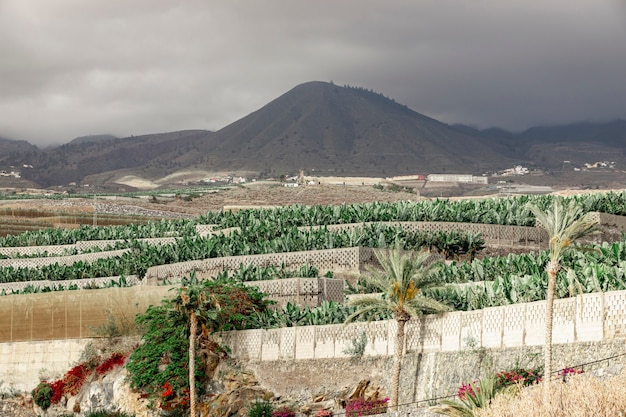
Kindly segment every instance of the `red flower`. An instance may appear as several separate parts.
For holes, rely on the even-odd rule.
[[[115,353],[112,355],[95,368],[95,372],[99,375],[102,375],[106,373],[116,367],[123,365],[126,359],[126,356],[120,353]]]
[[[61,379],[54,382],[50,384],[52,391],[51,404],[55,404],[59,403],[63,396],[65,388],[65,384],[64,380]]]
[[[164,392],[163,390],[162,397],[166,398],[171,396],[173,393],[173,391],[168,381],[163,386]]]

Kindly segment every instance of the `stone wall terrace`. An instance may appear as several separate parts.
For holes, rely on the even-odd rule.
[[[488,245],[524,247],[528,247],[533,249],[547,247],[548,238],[546,233],[543,229],[535,227],[471,223],[451,222],[378,222],[378,224],[393,226],[398,226],[407,231],[412,232],[434,232],[455,230],[470,233],[480,233]],[[374,223],[352,223],[350,224],[336,224],[324,226],[307,226],[297,228],[301,230],[316,229],[325,227],[329,230],[351,230],[361,228],[365,225]]]
[[[109,247],[114,247],[116,243],[124,242],[124,240],[92,240],[90,241],[79,241],[74,244],[60,245],[35,246],[13,247],[0,247],[0,254],[11,257],[20,256],[31,256],[44,253],[52,255],[63,255],[64,251],[75,249],[79,251],[83,251],[96,248],[103,250]],[[160,238],[147,238],[137,239],[138,241],[145,242],[152,245],[159,245],[172,244],[176,242],[176,237],[164,237]]]
[[[64,265],[72,265],[78,262],[92,263],[100,259],[104,259],[122,256],[122,255],[131,251],[131,249],[119,249],[121,250],[95,252],[77,255],[43,257],[39,258],[26,258],[0,259],[0,267],[27,268],[38,268],[55,264]]]
[[[286,269],[296,269],[306,264],[316,267],[321,271],[331,270],[336,273],[347,273],[358,274],[361,265],[372,260],[373,254],[372,250],[368,248],[352,247],[313,251],[287,252],[257,255],[250,255],[214,258],[148,267],[145,278],[149,284],[155,284],[162,281],[175,282],[195,271],[198,278],[209,278],[227,269],[231,270],[238,268],[242,265],[251,265],[264,267],[271,266],[279,267],[283,264]]]
[[[277,302],[277,305],[281,307],[289,303],[295,304],[301,306],[316,307],[325,301],[332,301],[343,304],[345,297],[343,292],[345,280],[341,279],[319,278],[287,278],[285,279],[280,279],[244,282],[245,285],[257,287],[262,292],[268,294],[268,298]]]
[[[0,293],[5,292],[9,294],[13,292],[17,292],[22,291],[26,288],[30,287],[37,288],[43,288],[47,287],[51,288],[61,286],[67,289],[71,286],[76,286],[81,289],[91,289],[95,287],[101,288],[111,283],[111,281],[119,281],[122,276],[117,276],[113,277],[88,278],[73,280],[52,281],[48,280],[11,282],[7,283],[0,283]],[[124,277],[128,286],[142,285],[144,283],[135,275],[131,275]]]

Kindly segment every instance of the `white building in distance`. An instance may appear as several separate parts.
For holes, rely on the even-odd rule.
[[[467,183],[488,184],[488,178],[480,176],[475,176],[468,174],[429,174],[427,177],[427,181],[436,182],[452,182]]]

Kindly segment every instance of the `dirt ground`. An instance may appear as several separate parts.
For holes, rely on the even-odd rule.
[[[419,194],[400,191],[390,191],[380,190],[370,186],[317,185],[293,188],[284,187],[277,185],[256,185],[235,188],[213,194],[195,198],[190,202],[179,200],[172,203],[172,205],[197,208],[203,211],[221,209],[225,207],[248,206],[280,206],[297,204],[306,205],[336,205],[344,203],[359,203],[381,201],[404,201],[408,200],[415,201],[420,199]]]
[[[440,198],[439,192],[432,196],[422,196],[420,191],[410,192],[406,190],[376,188],[370,185],[336,185],[328,184],[304,186],[291,188],[274,183],[251,183],[244,186],[237,186],[221,189],[213,193],[191,198],[178,198],[171,196],[159,196],[147,198],[113,197],[99,196],[95,199],[70,198],[59,200],[44,199],[34,200],[0,200],[0,207],[28,207],[54,211],[66,211],[99,212],[153,215],[159,217],[175,217],[179,215],[197,215],[216,210],[255,207],[268,207],[298,204],[305,205],[336,205],[344,203],[355,203],[397,201],[415,201],[426,198]],[[610,189],[569,189],[556,190],[553,194],[566,195],[623,190],[623,186]],[[488,197],[484,195],[477,195],[470,190],[462,190],[457,195],[446,197],[452,199]]]
[[[237,186],[227,189],[223,189],[214,193],[188,199],[169,197],[141,198],[111,198],[83,199],[75,198],[59,200],[36,200],[0,201],[0,207],[35,207],[39,209],[66,211],[93,211],[95,206],[97,211],[108,211],[107,206],[123,207],[125,213],[139,212],[138,208],[147,215],[147,211],[166,212],[185,214],[203,214],[208,211],[252,207],[264,207],[281,206],[297,204],[306,205],[336,205],[344,203],[359,203],[381,201],[415,201],[421,198],[418,194],[404,191],[389,191],[377,189],[371,186],[320,185],[292,188],[284,187],[277,184],[261,184],[257,185]]]

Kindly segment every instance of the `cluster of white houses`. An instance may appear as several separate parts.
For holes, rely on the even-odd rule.
[[[21,178],[21,176],[20,172],[13,171],[7,172],[5,170],[1,170],[3,171],[0,171],[0,176],[5,177],[10,177]]]

